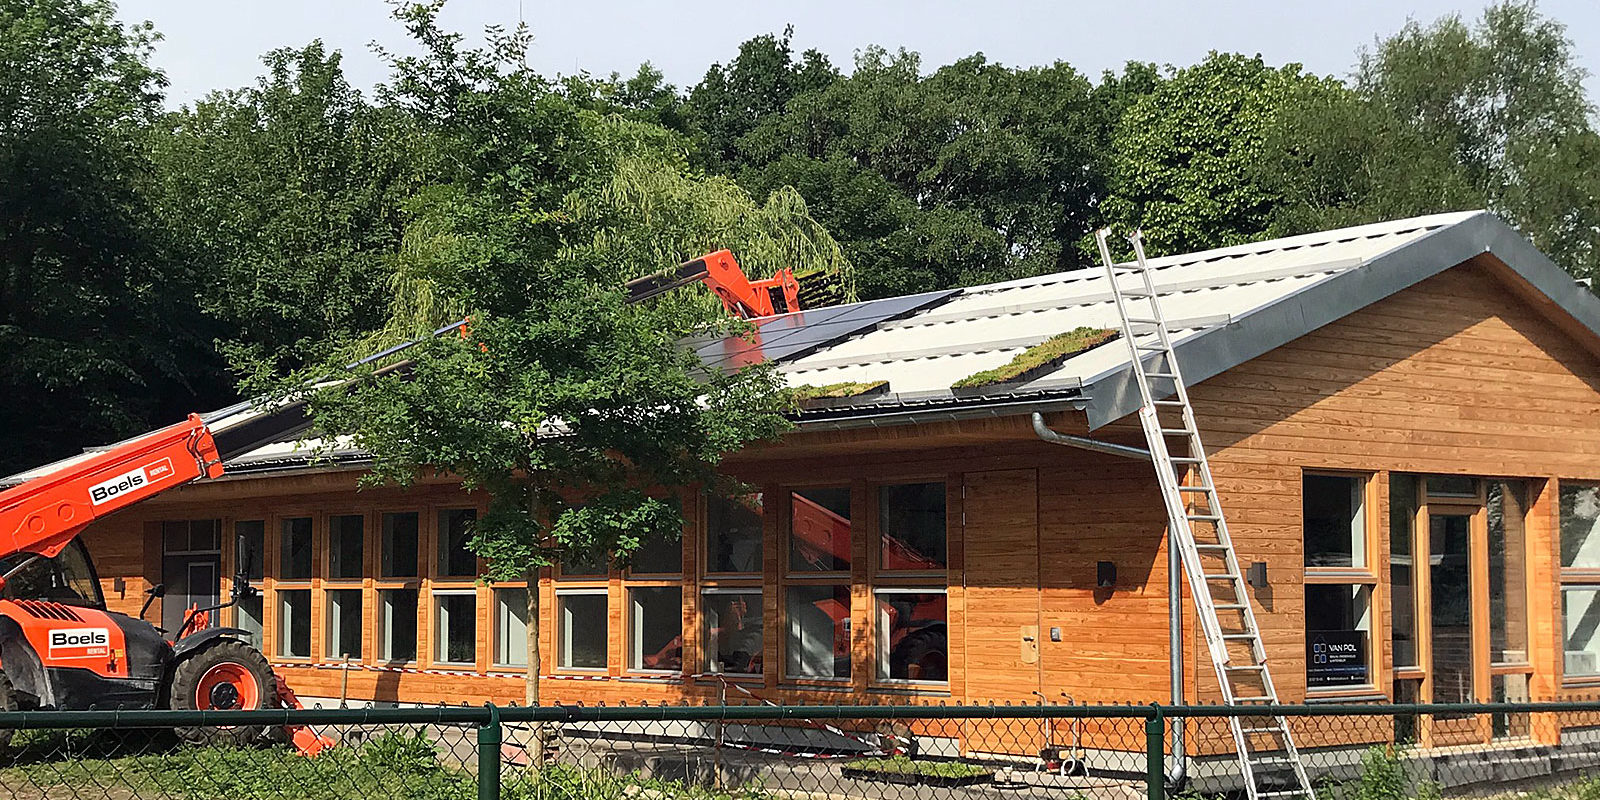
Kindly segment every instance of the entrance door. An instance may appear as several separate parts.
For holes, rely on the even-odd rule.
[[[163,523],[163,542],[162,581],[167,588],[162,603],[162,626],[171,637],[178,634],[189,608],[197,605],[202,608],[217,605],[220,597],[221,558],[220,545],[220,520],[196,520]]]
[[[1475,514],[1452,511],[1428,514],[1428,567],[1430,575],[1430,665],[1431,701],[1435,703],[1468,703],[1477,701],[1478,691],[1475,681],[1477,648],[1473,633],[1473,611],[1475,592],[1472,563],[1475,537],[1473,533]],[[1472,716],[1439,715],[1434,718],[1434,744],[1450,744],[1481,740],[1480,721]]]

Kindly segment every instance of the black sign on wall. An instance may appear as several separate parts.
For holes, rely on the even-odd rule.
[[[1309,631],[1307,637],[1307,684],[1310,688],[1361,686],[1371,684],[1367,646],[1367,632],[1342,630],[1338,631]]]

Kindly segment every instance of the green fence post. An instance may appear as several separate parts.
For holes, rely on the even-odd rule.
[[[491,703],[485,703],[490,713],[489,721],[478,728],[478,761],[477,776],[478,800],[500,800],[500,771],[502,736],[502,728],[498,709]]]
[[[1152,703],[1151,714],[1146,721],[1147,792],[1147,800],[1164,800],[1164,741],[1165,727],[1161,705]]]

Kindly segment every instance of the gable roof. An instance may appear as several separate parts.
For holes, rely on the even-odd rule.
[[[1187,383],[1196,384],[1482,253],[1492,253],[1573,319],[1600,336],[1600,300],[1495,216],[1479,211],[1418,217],[1149,260]],[[962,289],[939,304],[875,326],[780,366],[791,386],[887,381],[889,392],[855,400],[835,401],[802,414],[801,425],[841,427],[884,424],[882,417],[938,409],[959,417],[965,411],[997,411],[1014,405],[1018,412],[1065,406],[1083,409],[1093,430],[1135,411],[1140,403],[1126,346],[1117,341],[1083,352],[1022,383],[1000,386],[985,394],[958,396],[949,386],[965,376],[1002,365],[1027,348],[1080,326],[1117,329],[1121,326],[1104,269],[1088,269]]]
[[[1023,382],[958,393],[950,385],[967,376],[1006,364],[1019,353],[1055,335],[1081,327],[1117,329],[1120,325],[1104,269],[1096,268],[799,312],[756,320],[758,338],[691,341],[707,366],[732,366],[766,358],[776,361],[790,386],[886,381],[888,390],[864,396],[811,401],[796,421],[803,428],[845,428],[1075,408],[1085,412],[1092,430],[1136,411],[1139,401],[1126,346],[1115,341],[1073,356]],[[1154,259],[1149,262],[1187,383],[1196,384],[1483,253],[1490,253],[1580,325],[1600,337],[1600,300],[1493,214],[1477,211],[1419,217]],[[299,445],[292,430],[228,461],[229,472],[240,473],[361,464],[366,456],[346,444],[318,451]],[[214,432],[245,427],[260,416],[247,402],[204,415]],[[106,448],[93,448],[80,455],[0,480],[0,488],[42,476]]]

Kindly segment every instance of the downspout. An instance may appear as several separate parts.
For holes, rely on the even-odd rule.
[[[1181,554],[1169,543],[1169,573],[1168,577],[1169,605],[1169,634],[1171,701],[1172,705],[1183,705],[1185,700],[1183,687],[1182,592],[1182,575]],[[1041,413],[1033,412],[1032,417],[1033,430],[1042,441],[1104,454],[1147,461],[1154,460],[1149,450],[1060,433],[1049,428]],[[1167,787],[1179,788],[1186,782],[1187,774],[1184,746],[1184,719],[1171,717],[1173,768],[1166,772]]]

